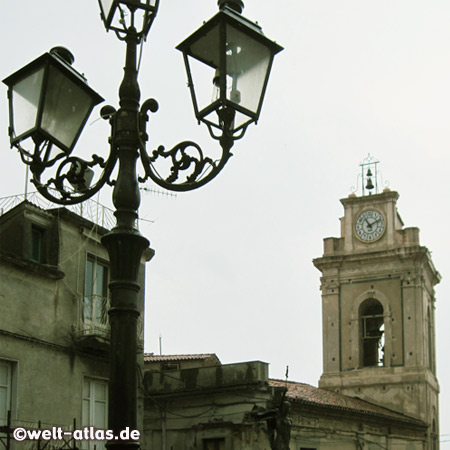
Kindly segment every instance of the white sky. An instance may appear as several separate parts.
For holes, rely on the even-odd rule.
[[[356,182],[360,162],[369,153],[380,160],[384,178],[400,193],[399,210],[406,226],[419,226],[422,244],[429,248],[443,279],[437,290],[437,334],[441,416],[441,450],[450,449],[450,358],[445,348],[450,339],[450,329],[446,320],[450,315],[449,207],[450,127],[450,2],[446,0],[379,0],[373,3],[366,0],[246,0],[245,16],[259,22],[267,36],[286,47],[276,58],[259,125],[250,127],[245,138],[234,145],[234,156],[219,177],[202,189],[173,198],[143,193],[140,215],[155,222],[140,227],[158,254],[147,268],[147,306],[146,351],[159,352],[158,339],[161,333],[164,354],[215,352],[224,363],[259,359],[270,363],[270,376],[282,378],[289,364],[289,379],[316,385],[322,371],[320,274],[310,261],[322,254],[322,238],[339,235],[339,218],[344,213],[338,199],[346,197]],[[86,74],[90,85],[115,107],[124,61],[124,46],[104,30],[95,0],[27,0],[4,3],[0,31],[2,55],[1,73],[2,79],[52,47],[60,44],[73,50],[76,69]],[[194,119],[181,54],[173,48],[217,11],[216,0],[161,0],[160,11],[144,48],[140,76],[142,99],[154,97],[160,102],[160,111],[150,119],[150,149],[162,144],[168,148],[185,139],[197,140],[205,150],[217,145]],[[8,148],[6,87],[0,99],[1,197],[24,192],[24,170],[17,154]],[[77,149],[106,156],[108,127],[95,111]],[[110,193],[108,188],[101,195],[100,202],[110,205]]]

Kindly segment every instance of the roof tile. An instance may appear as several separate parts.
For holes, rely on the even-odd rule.
[[[357,397],[352,397],[322,388],[318,388],[307,384],[280,380],[270,379],[268,385],[282,387],[287,387],[287,397],[292,401],[297,402],[325,407],[350,411],[371,415],[382,416],[396,419],[413,423],[426,425],[421,421],[413,418],[361,399]]]
[[[217,356],[213,353],[205,354],[194,354],[172,355],[155,355],[152,353],[145,353],[144,356],[144,362],[158,362],[175,361],[198,360],[204,360],[210,358],[215,358],[220,364],[220,361]]]

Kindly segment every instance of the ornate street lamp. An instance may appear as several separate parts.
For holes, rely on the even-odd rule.
[[[8,92],[10,113],[10,133],[11,145],[19,147],[22,155],[33,159],[33,155],[22,148],[21,143],[31,137],[36,145],[35,151],[42,151],[42,145],[45,141],[45,154],[41,159],[44,166],[52,165],[55,161],[49,158],[51,145],[55,145],[63,152],[60,157],[71,152],[94,106],[104,100],[88,86],[85,78],[71,67],[74,61],[72,54],[66,49],[62,47],[56,47],[35,60],[4,80],[9,88]]]
[[[23,161],[30,166],[36,188],[47,200],[64,205],[79,203],[93,196],[105,184],[114,185],[113,200],[117,225],[101,240],[109,253],[111,266],[110,359],[109,427],[117,434],[127,427],[134,429],[137,424],[137,323],[139,312],[137,306],[138,272],[142,254],[150,242],[138,232],[136,225],[140,200],[138,184],[150,178],[161,187],[177,191],[188,191],[206,184],[220,172],[231,156],[230,150],[236,140],[242,138],[249,124],[258,120],[273,59],[282,48],[264,36],[260,27],[241,16],[243,5],[241,0],[218,0],[220,12],[176,48],[183,52],[196,116],[199,122],[205,123],[212,137],[220,142],[222,153],[218,161],[204,155],[198,144],[190,141],[181,142],[168,151],[161,145],[149,155],[146,149],[148,112],[157,112],[158,104],[153,98],[140,103],[140,93],[137,77],[137,46],[145,40],[158,10],[159,0],[99,0],[101,16],[107,30],[113,30],[120,39],[126,42],[126,60],[124,77],[119,90],[119,110],[107,105],[101,109],[101,116],[111,124],[110,151],[106,159],[97,155],[88,160],[72,155],[73,148],[92,109],[102,98],[88,87],[85,79],[71,67],[73,56],[66,49],[56,48],[4,80],[9,89],[10,125],[9,130],[11,145],[18,149]],[[213,91],[213,98],[204,104],[202,95],[193,89],[194,71],[202,65],[207,74],[207,92]],[[108,448],[133,449],[139,447],[139,442],[114,440],[107,444]],[[162,160],[171,162],[168,172],[164,176],[159,164]],[[138,157],[146,175],[138,178],[136,166]],[[119,166],[116,179],[110,179],[117,162]],[[94,180],[94,173],[97,166],[102,169]]]
[[[241,9],[238,2],[228,7],[231,2],[221,2],[222,6],[220,11],[176,48],[183,52],[195,113],[198,120],[206,124],[212,135],[214,129],[223,131],[224,127],[235,139],[239,132],[243,135],[248,125],[258,121],[274,55],[283,49],[282,47],[265,37],[260,26],[241,16]],[[196,69],[200,77],[205,71],[209,71],[209,79],[213,81],[213,94],[208,84],[197,84],[206,92],[197,94],[195,90],[194,73]]]
[[[99,4],[101,13],[101,17],[107,30],[112,30],[119,33],[126,33],[128,29],[126,22],[126,15],[128,10],[133,14],[133,26],[138,27],[137,33],[145,39],[158,10],[159,4],[159,0],[99,0]],[[141,22],[139,27],[136,22]]]

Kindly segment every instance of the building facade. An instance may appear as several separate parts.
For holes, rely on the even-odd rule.
[[[108,230],[64,208],[45,210],[25,201],[0,215],[0,427],[24,426],[29,428],[57,426],[69,429],[91,426],[107,429],[108,403],[109,349],[108,298],[109,261],[107,252],[99,240]],[[102,448],[103,443],[83,442],[81,448]],[[140,282],[143,287],[145,272],[143,259],[140,274]],[[24,441],[21,446],[35,446],[36,442]],[[140,305],[143,310],[144,290],[140,294]],[[139,414],[142,422],[142,401]],[[65,444],[53,442],[56,447]]]
[[[222,365],[215,355],[180,355],[164,356],[145,355],[146,369],[143,387],[145,396],[144,430],[148,447],[154,450],[355,450],[383,448],[393,450],[422,450],[427,448],[427,426],[424,422],[372,403],[356,398],[306,384],[270,379],[268,375],[268,363],[257,361]]]

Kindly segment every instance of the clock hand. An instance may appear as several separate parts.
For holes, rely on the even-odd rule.
[[[371,231],[372,229],[372,224],[370,223],[369,222],[368,218],[365,218],[365,221],[367,224],[368,231]]]

